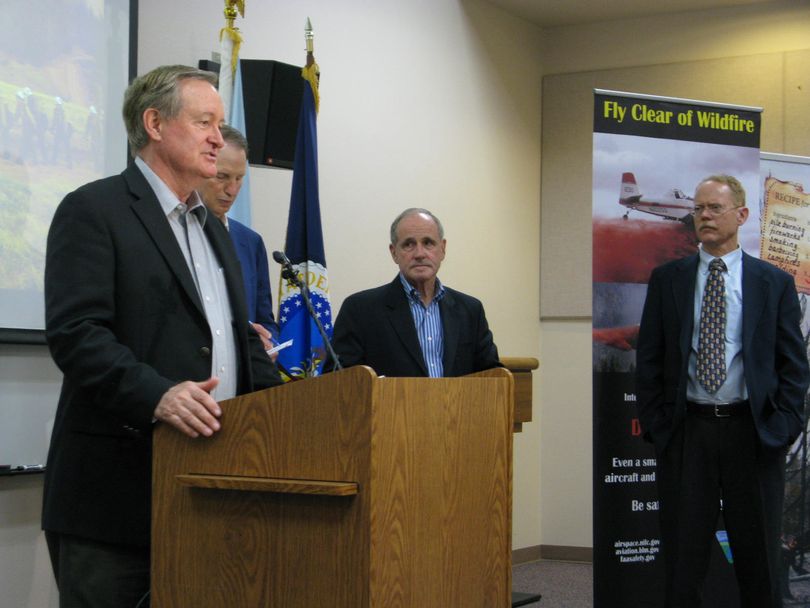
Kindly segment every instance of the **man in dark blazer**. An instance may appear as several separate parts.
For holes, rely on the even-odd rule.
[[[711,547],[722,499],[723,520],[728,533],[743,607],[769,608],[782,606],[779,582],[779,549],[784,488],[785,453],[804,428],[804,403],[808,382],[807,356],[800,329],[800,309],[793,277],[775,267],[743,253],[738,244],[738,230],[748,217],[743,187],[733,176],[709,176],[696,187],[694,221],[701,247],[698,254],[655,268],[649,282],[637,347],[637,391],[640,421],[645,437],[656,446],[662,543],[667,575],[667,607],[701,607],[702,587],[708,568]],[[719,336],[723,344],[716,360],[709,357],[710,334],[708,316],[700,313],[709,306],[717,277],[723,304]]]
[[[411,208],[406,210],[395,219],[391,227],[390,253],[401,272],[390,284],[357,293],[347,298],[342,305],[335,323],[333,345],[342,366],[369,365],[379,375],[428,377],[459,376],[499,366],[498,353],[480,301],[470,296],[442,285],[436,276],[445,255],[446,242],[442,225],[432,213],[424,209]]]
[[[199,191],[205,205],[227,228],[236,249],[244,279],[249,321],[262,338],[266,349],[272,348],[272,342],[279,338],[280,332],[272,311],[272,300],[267,253],[262,237],[258,233],[227,215],[237,198],[247,171],[248,142],[239,130],[224,124],[220,129],[225,144],[217,157],[217,174],[203,183]]]
[[[182,66],[160,67],[134,81],[125,94],[124,117],[135,163],[119,175],[90,183],[67,195],[56,211],[48,236],[45,274],[46,334],[51,354],[64,375],[48,457],[44,493],[43,523],[60,594],[60,606],[129,607],[148,605],[152,432],[155,424],[168,424],[191,437],[209,438],[219,430],[220,400],[280,383],[278,373],[248,323],[240,270],[231,240],[220,222],[210,221],[194,188],[216,172],[216,156],[223,143],[219,128],[224,116],[213,74]]]
[[[241,267],[245,287],[249,318],[254,325],[258,324],[269,332],[261,334],[269,340],[277,341],[280,335],[280,330],[275,320],[272,310],[272,289],[270,284],[268,258],[265,245],[261,236],[255,231],[243,224],[229,217],[227,224],[227,228],[234,244]]]

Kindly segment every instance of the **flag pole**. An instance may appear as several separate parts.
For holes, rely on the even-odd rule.
[[[314,58],[314,34],[311,22],[309,17],[307,17],[305,28],[306,54],[306,63],[305,67],[302,71],[302,75],[305,80],[310,83],[313,93],[315,105],[315,112],[318,113],[319,109],[319,91],[320,69]]]

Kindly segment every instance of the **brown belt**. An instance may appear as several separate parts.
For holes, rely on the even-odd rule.
[[[748,400],[729,403],[706,404],[690,402],[687,401],[687,413],[710,419],[732,417],[744,415],[750,411]]]

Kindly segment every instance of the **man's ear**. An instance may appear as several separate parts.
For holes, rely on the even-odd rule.
[[[162,139],[161,133],[162,121],[159,111],[153,108],[149,108],[144,111],[142,118],[145,130],[151,140],[158,141]]]
[[[389,244],[389,251],[393,260],[396,262],[395,250],[395,246],[393,244]]]
[[[742,226],[746,221],[749,215],[749,211],[748,207],[743,207],[739,209],[738,222],[738,226]]]

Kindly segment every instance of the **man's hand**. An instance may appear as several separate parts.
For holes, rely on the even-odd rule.
[[[185,381],[172,387],[162,397],[155,410],[154,415],[156,419],[169,424],[190,437],[195,438],[202,434],[208,438],[221,428],[217,419],[221,414],[221,408],[209,393],[219,384],[219,378],[212,377],[202,382]]]
[[[259,335],[265,350],[266,351],[270,350],[273,346],[271,339],[271,335],[269,331],[263,326],[257,323],[251,323],[252,326],[258,335]],[[274,362],[278,356],[277,351],[275,353],[268,355]]]

